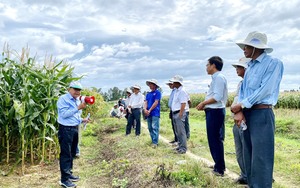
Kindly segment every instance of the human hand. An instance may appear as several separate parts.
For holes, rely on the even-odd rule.
[[[80,110],[86,108],[87,104],[83,102],[82,104],[81,102],[79,106],[78,104],[78,110]]]
[[[199,103],[196,107],[197,110],[203,110],[205,106],[204,102],[200,102],[202,103]]]
[[[244,115],[242,111],[238,111],[240,112],[234,114],[234,119],[235,123],[239,128],[240,126],[242,122],[242,121],[246,122]]]

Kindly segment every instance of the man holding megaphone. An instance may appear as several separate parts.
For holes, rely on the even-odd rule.
[[[57,104],[58,114],[58,120],[59,128],[58,135],[60,146],[60,164],[61,178],[60,185],[66,187],[77,187],[73,182],[79,181],[79,177],[72,174],[73,163],[73,159],[76,154],[76,150],[78,143],[78,129],[80,124],[89,122],[89,118],[81,118],[82,109],[86,108],[87,104],[93,104],[96,98],[92,97],[81,97],[85,101],[81,103],[80,95],[82,88],[81,84],[77,82],[72,82],[69,87],[69,92],[59,97]]]

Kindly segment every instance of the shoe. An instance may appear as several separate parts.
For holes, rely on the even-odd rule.
[[[77,176],[71,175],[69,178],[69,179],[71,182],[75,182],[79,181],[80,177],[79,179],[79,176]]]
[[[173,144],[177,142],[174,140],[169,142],[171,144]]]
[[[76,153],[75,158],[80,158],[80,153]]]
[[[152,148],[155,149],[156,149],[158,145],[156,144],[152,144]]]
[[[187,152],[185,150],[179,149],[177,150],[177,154],[185,154]]]
[[[177,151],[181,148],[178,147],[173,148],[174,151]]]
[[[234,183],[243,185],[247,185],[247,180],[245,178],[241,177],[237,178],[234,182]]]
[[[224,172],[222,173],[215,170],[212,171],[212,172],[214,175],[223,177],[224,176]]]
[[[64,187],[67,188],[75,188],[76,186],[77,185],[73,183],[69,180],[62,182],[60,180],[59,184]]]

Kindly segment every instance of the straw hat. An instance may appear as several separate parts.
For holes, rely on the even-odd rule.
[[[259,49],[265,49],[266,54],[267,53],[271,53],[273,50],[273,48],[269,47],[267,44],[267,35],[263,33],[255,31],[251,32],[250,32],[244,41],[236,42],[237,45],[243,50],[245,45],[251,46],[256,48]]]

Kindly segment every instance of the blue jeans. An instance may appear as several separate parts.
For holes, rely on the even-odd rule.
[[[233,127],[233,131],[235,147],[237,161],[241,171],[240,178],[241,178],[246,181],[247,181],[247,179],[245,165],[243,153],[243,131],[241,127],[240,128],[235,124]]]
[[[76,150],[78,143],[78,126],[72,126],[72,127],[60,125],[59,127],[58,136],[59,141],[60,145],[60,165],[61,177],[61,181],[63,182],[67,181],[72,174],[73,162],[73,158],[74,158],[76,154]]]
[[[159,129],[160,125],[159,124],[160,118],[156,116],[148,116],[147,118],[148,128],[153,145],[154,144],[158,144],[159,134]]]
[[[205,109],[206,119],[206,125],[208,142],[211,154],[213,159],[215,163],[214,167],[214,171],[216,171],[222,174],[224,174],[225,169],[224,150],[224,145],[223,143],[225,130],[224,128],[225,112],[225,108],[220,108],[222,109]]]
[[[274,114],[272,109],[268,108],[269,109],[253,109],[243,110],[244,115],[246,119],[247,129],[243,132],[244,136],[244,156],[247,178],[248,183],[249,187],[254,188],[271,188],[272,186],[273,169],[274,161],[274,141],[275,123],[275,119]]]

